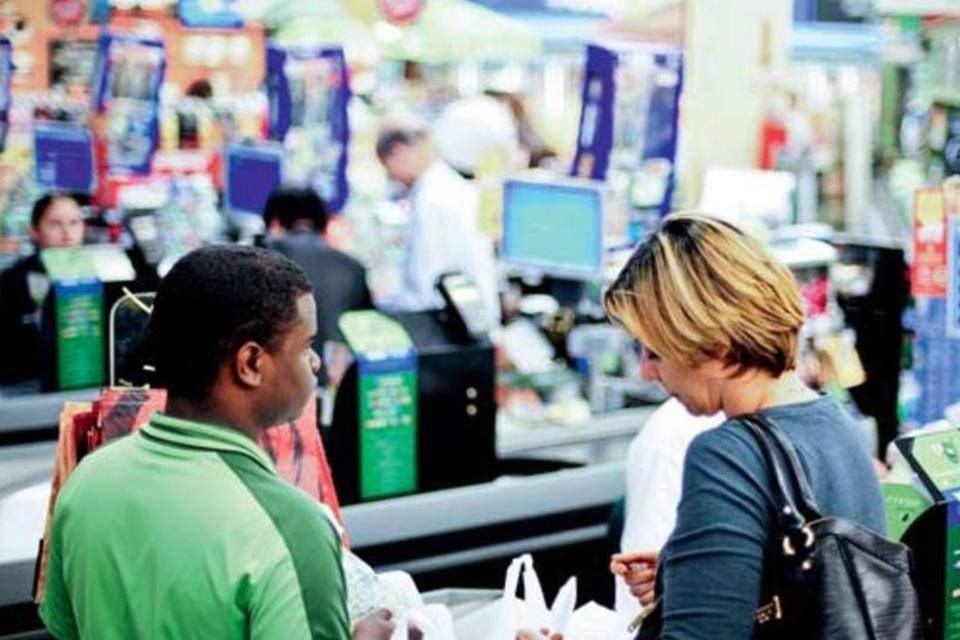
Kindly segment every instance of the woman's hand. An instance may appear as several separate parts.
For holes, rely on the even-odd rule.
[[[655,552],[617,553],[611,557],[610,569],[612,573],[622,578],[629,588],[632,595],[637,598],[644,607],[649,606],[655,602],[655,581],[659,553]]]

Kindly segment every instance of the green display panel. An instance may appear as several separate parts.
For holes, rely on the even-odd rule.
[[[960,431],[954,429],[919,434],[908,441],[907,455],[927,483],[933,487],[946,499],[951,499],[951,493],[960,488]]]
[[[946,430],[922,431],[901,438],[896,441],[897,446],[907,459],[927,489],[937,501],[946,503],[945,532],[943,602],[943,625],[942,640],[960,640],[960,430],[952,428]]]
[[[105,326],[103,292],[94,257],[95,253],[90,247],[46,249],[41,254],[41,259],[53,285],[57,374],[57,389],[70,389],[94,387],[104,384],[105,376],[103,359],[105,340]]]
[[[61,390],[94,387],[103,384],[105,375],[103,362],[104,342],[103,289],[99,281],[88,281],[67,284],[59,283],[54,284],[57,355],[57,385]]]
[[[417,356],[411,339],[402,326],[377,312],[362,311],[345,314],[340,319],[340,329],[357,358],[359,416],[360,496],[364,500],[414,492],[417,488]]]
[[[946,578],[944,588],[944,640],[960,640],[960,504],[954,501],[947,504],[946,569]]]
[[[931,501],[920,491],[915,487],[909,484],[889,483],[881,484],[886,514],[887,536],[892,540],[900,540],[911,524],[931,506]]]
[[[360,448],[361,464],[360,498],[368,499],[413,492],[417,487],[416,360],[391,361],[398,370],[390,371],[380,369],[387,362],[367,363],[360,361]]]

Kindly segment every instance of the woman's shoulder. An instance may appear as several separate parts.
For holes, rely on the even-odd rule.
[[[755,478],[759,470],[765,467],[758,443],[737,418],[729,418],[717,427],[704,431],[694,438],[688,450],[685,465],[692,472],[700,472],[710,475],[740,475]]]
[[[761,412],[763,416],[773,421],[793,444],[803,446],[801,441],[809,439],[818,440],[824,437],[823,429],[831,430],[831,440],[837,444],[837,427],[841,425],[850,426],[853,420],[833,401],[825,396],[807,402],[771,408]],[[738,417],[726,419],[719,427],[705,431],[696,436],[691,444],[688,456],[717,457],[726,460],[741,458],[743,463],[756,463],[765,467],[759,445],[754,437]]]
[[[794,445],[802,450],[806,447],[819,449],[825,441],[829,441],[833,447],[861,446],[857,438],[856,423],[849,413],[827,395],[808,402],[771,408],[761,413],[775,423]]]

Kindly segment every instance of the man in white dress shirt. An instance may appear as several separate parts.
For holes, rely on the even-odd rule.
[[[405,310],[420,310],[440,307],[444,304],[435,289],[436,278],[445,273],[459,271],[470,277],[478,287],[494,322],[499,323],[499,303],[497,293],[497,275],[492,243],[481,236],[477,228],[477,193],[474,186],[436,156],[426,127],[408,124],[387,124],[380,130],[376,148],[378,156],[390,178],[407,189],[410,208],[410,225],[407,235],[403,282],[403,290],[396,300],[389,301],[392,305]]]

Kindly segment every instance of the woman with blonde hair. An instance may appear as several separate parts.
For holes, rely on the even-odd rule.
[[[604,297],[608,314],[627,329],[641,344],[643,376],[659,382],[694,415],[727,414],[727,422],[694,438],[684,463],[682,492],[674,530],[660,555],[641,549],[614,567],[644,606],[658,602],[660,621],[657,638],[743,640],[753,637],[765,570],[771,566],[777,519],[774,482],[757,441],[739,419],[755,413],[776,424],[796,450],[812,486],[815,500],[824,514],[845,518],[882,534],[885,528],[880,489],[868,454],[858,440],[852,420],[833,401],[807,388],[795,371],[798,333],[805,317],[794,276],[757,241],[728,222],[698,214],[672,214],[638,248]]]

